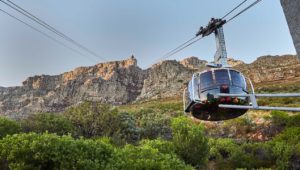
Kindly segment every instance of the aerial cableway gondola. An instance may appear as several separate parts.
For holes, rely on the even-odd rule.
[[[256,97],[300,97],[300,94],[255,94],[251,80],[246,78],[242,73],[231,68],[231,67],[227,62],[227,55],[223,30],[223,26],[226,22],[225,20],[212,18],[207,27],[201,27],[196,36],[200,36],[204,37],[214,33],[216,38],[217,51],[214,57],[214,62],[207,64],[208,69],[202,72],[193,74],[191,81],[188,83],[188,87],[184,91],[183,99],[184,105],[184,110],[185,114],[201,120],[216,121],[231,119],[238,117],[246,113],[248,109],[269,110],[300,111],[300,108],[276,107],[272,107],[258,106],[256,99]],[[248,91],[247,84],[251,85],[250,92]]]
[[[219,93],[232,94],[248,94],[246,81],[244,76],[239,72],[235,70],[228,68],[217,68],[194,74],[191,81],[189,82],[188,89],[185,94],[186,99],[185,106],[186,104],[185,112],[191,112],[194,117],[203,120],[223,120],[235,118],[244,114],[248,109],[240,109],[220,108],[218,104],[226,104],[247,105],[249,101],[247,97],[219,97],[218,95]]]

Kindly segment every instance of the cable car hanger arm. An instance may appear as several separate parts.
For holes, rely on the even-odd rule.
[[[256,93],[248,94],[225,94],[221,93],[217,95],[221,97],[249,97],[250,101],[251,101],[252,105],[244,106],[240,105],[236,105],[220,104],[219,107],[224,108],[240,109],[244,109],[263,110],[274,110],[287,111],[296,112],[300,112],[300,108],[296,107],[275,107],[263,106],[259,106],[256,99],[258,97],[276,97],[274,98],[281,97],[300,97],[300,93],[291,93],[273,94],[254,94]]]

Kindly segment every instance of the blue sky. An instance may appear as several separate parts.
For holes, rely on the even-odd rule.
[[[201,25],[206,25],[211,17],[221,17],[242,0],[41,0],[11,0],[46,21],[51,25],[109,60],[118,60],[125,59],[133,54],[138,60],[138,65],[143,68],[151,67],[162,55],[194,36]],[[90,66],[102,61],[101,59],[91,56],[81,56],[57,44],[5,15],[0,12],[0,86],[14,86],[19,85],[29,76],[45,74],[55,75],[68,71],[80,66]],[[253,61],[258,57],[264,55],[296,54],[279,0],[263,0],[262,2],[242,15],[232,22],[224,26],[225,37],[227,45],[228,55],[249,63]],[[180,60],[189,56],[196,56],[202,59],[212,61],[215,50],[214,36],[210,36],[168,59]],[[1,3],[0,8],[9,12],[30,23],[34,24]],[[55,35],[48,33],[58,39]]]

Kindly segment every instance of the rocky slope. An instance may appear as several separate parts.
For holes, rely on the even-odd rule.
[[[194,72],[204,70],[207,62],[194,57],[187,58],[179,62],[174,60],[157,63],[147,70],[143,70],[137,66],[136,58],[132,57],[127,60],[114,62],[102,63],[89,67],[81,67],[69,72],[54,76],[43,75],[31,77],[24,81],[22,86],[18,87],[0,88],[0,114],[12,117],[20,117],[25,116],[29,113],[40,112],[57,112],[62,111],[68,107],[79,103],[86,100],[117,105],[124,104],[140,100],[163,98],[177,96],[181,95],[184,88]],[[300,78],[300,63],[295,56],[265,56],[259,58],[254,62],[250,64],[246,64],[241,61],[230,59],[228,62],[236,66],[234,68],[242,71],[256,83],[267,82],[279,80],[288,80]]]

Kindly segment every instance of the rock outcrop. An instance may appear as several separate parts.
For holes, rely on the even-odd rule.
[[[298,54],[298,58],[300,59],[300,1],[298,0],[281,0],[281,4],[283,8],[290,31],[291,35],[293,39],[294,45]]]
[[[286,56],[267,56],[259,57],[257,60],[250,64],[242,64],[238,65],[234,68],[240,71],[244,74],[249,78],[255,83],[272,82],[272,81],[287,80],[298,78],[300,78],[300,61],[298,60],[296,56],[288,55],[284,55]]]
[[[0,87],[0,114],[18,118],[25,116],[29,113],[42,112],[58,112],[63,111],[70,106],[75,105],[83,101],[91,101],[118,105],[143,100],[181,96],[183,91],[194,72],[203,71],[207,62],[194,57],[187,58],[181,61],[170,60],[157,63],[147,70],[143,70],[137,66],[137,62],[135,58],[131,56],[128,60],[102,63],[89,67],[81,67],[69,72],[54,76],[45,75],[30,77],[23,82],[23,86],[17,87],[7,87],[9,88]],[[254,83],[270,82],[280,80],[287,80],[300,78],[300,63],[295,56],[290,56],[267,56],[261,57],[251,64],[246,64],[241,61],[229,59],[229,63],[235,65],[235,69],[242,71],[245,75],[251,78]]]
[[[183,66],[193,70],[201,70],[205,69],[205,65],[207,64],[207,61],[203,60],[200,60],[196,57],[192,56],[192,57],[187,58],[181,61],[180,62],[181,66],[182,64]]]

